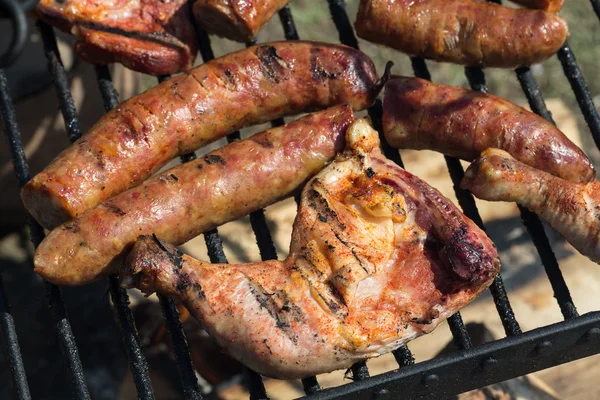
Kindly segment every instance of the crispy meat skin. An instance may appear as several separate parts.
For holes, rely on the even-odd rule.
[[[479,198],[491,201],[513,201],[529,209],[544,219],[580,252],[596,263],[600,263],[600,183],[596,181],[587,183],[577,183],[564,180],[535,169],[516,160],[507,152],[497,149],[486,149],[466,171],[460,186],[469,190]]]
[[[435,189],[386,159],[380,152],[378,134],[363,120],[358,120],[348,130],[346,151],[308,183],[303,191],[299,213],[294,223],[290,252],[287,260],[237,265],[218,265],[201,262],[180,253],[172,246],[153,237],[143,236],[136,242],[121,273],[123,285],[136,287],[147,293],[157,291],[178,297],[228,353],[260,373],[277,378],[297,378],[348,367],[356,361],[389,352],[406,342],[431,331],[441,322],[471,301],[490,285],[499,268],[499,261],[494,246],[487,236]]]
[[[267,122],[278,117],[322,109],[333,105],[348,103],[357,111],[371,106],[380,89],[374,64],[363,52],[341,45],[301,41],[292,41],[259,45],[223,56],[167,81],[123,103],[104,116],[88,133],[59,155],[24,187],[21,197],[27,209],[42,226],[50,229],[80,214],[86,210],[143,181],[176,156],[188,153],[245,126]]]
[[[196,57],[197,45],[195,29],[190,21],[191,13],[186,0],[161,1],[157,0],[111,0],[107,1],[91,0],[41,0],[37,8],[37,14],[42,20],[64,31],[72,33],[79,39],[76,45],[76,53],[85,60],[97,64],[105,64],[113,62],[119,62],[136,71],[156,75],[172,74],[188,70]]]
[[[556,13],[560,11],[564,4],[564,0],[512,0],[513,2],[529,8],[538,9],[544,10],[552,13]]]
[[[207,32],[237,41],[242,42],[247,42],[253,39],[263,26],[267,24],[273,15],[288,4],[292,0],[196,0],[194,4],[194,14],[197,20]]]
[[[586,155],[559,130],[553,125],[541,117],[498,97],[492,95],[460,88],[434,84],[425,80],[403,77],[394,77],[385,86],[383,125],[385,136],[388,142],[395,148],[428,149],[437,151],[472,162],[486,148],[493,147],[505,150],[524,163],[571,181],[586,182],[594,179],[595,173],[593,165]]]
[[[479,3],[473,0],[361,0],[356,26],[358,36],[364,39],[391,47],[414,56],[472,66],[512,68],[534,64],[545,60],[554,54],[565,42],[568,32],[566,22],[558,17],[540,10],[513,9],[490,3]]]
[[[314,113],[282,127],[272,129],[214,151],[204,157],[170,169],[88,211],[75,219],[58,227],[45,238],[37,249],[34,259],[35,271],[52,283],[68,285],[84,284],[109,273],[122,261],[119,257],[135,240],[139,234],[156,234],[172,243],[181,244],[204,232],[289,196],[322,168],[325,162],[332,160],[336,151],[342,150],[345,131],[353,119],[352,109],[346,105],[339,105],[326,110]]]

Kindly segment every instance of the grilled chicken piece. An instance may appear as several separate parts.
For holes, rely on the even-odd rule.
[[[468,167],[460,187],[470,190],[477,198],[492,201],[513,201],[529,209],[544,219],[580,252],[596,263],[600,263],[600,182],[578,183],[567,181],[531,167],[516,160],[507,152],[497,149],[487,149]]]
[[[153,236],[140,236],[121,271],[123,286],[138,288],[147,293],[158,291],[179,298],[223,348],[236,358],[258,372],[276,378],[297,378],[348,367],[357,361],[389,352],[406,342],[431,331],[441,322],[471,301],[490,285],[499,268],[499,260],[493,243],[478,227],[435,189],[386,159],[380,152],[378,134],[363,120],[356,120],[346,133],[347,149],[309,182],[303,191],[299,213],[295,220],[289,257],[284,261],[271,261],[238,265],[218,265],[197,261]]]
[[[121,63],[133,70],[154,75],[163,75],[172,74],[190,69],[195,58],[197,50],[196,34],[191,19],[191,10],[187,0],[103,0],[41,0],[37,7],[37,13],[40,19],[66,32],[70,32],[78,38],[75,49],[78,55],[85,60],[94,64]]]

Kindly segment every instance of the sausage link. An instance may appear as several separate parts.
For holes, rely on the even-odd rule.
[[[564,4],[564,0],[512,0],[513,2],[528,8],[536,9],[540,9],[548,12],[555,13],[559,12],[562,8]]]
[[[181,244],[206,231],[287,197],[295,192],[345,145],[344,136],[347,128],[353,120],[352,108],[347,105],[339,105],[309,115],[287,125],[269,130],[242,141],[233,143],[212,152],[202,158],[171,168],[148,180],[141,185],[122,193],[58,227],[45,238],[37,249],[34,259],[35,271],[52,283],[70,285],[83,284],[115,271],[121,261],[121,257],[140,234],[154,234],[176,245]]]
[[[358,36],[364,39],[391,47],[414,56],[472,66],[511,68],[529,65],[543,61],[555,54],[565,41],[568,33],[566,22],[558,17],[540,10],[513,9],[490,3],[479,3],[473,0],[361,0],[356,26]]]
[[[190,152],[245,126],[263,123],[279,117],[322,109],[333,105],[348,103],[357,111],[371,106],[380,89],[373,63],[364,53],[342,45],[313,42],[293,41],[259,45],[221,57],[165,82],[123,103],[104,116],[88,133],[59,155],[23,188],[21,196],[26,208],[42,226],[51,229],[144,180],[173,158]]]
[[[207,32],[233,40],[241,42],[247,42],[253,39],[263,26],[267,24],[273,15],[290,2],[292,0],[271,0],[253,1],[249,2],[246,0],[196,0],[193,9],[196,19],[203,27]]]
[[[495,96],[465,89],[435,84],[416,78],[395,77],[385,85],[383,124],[385,137],[391,145],[397,148],[428,149],[471,161],[487,148],[501,148],[520,161],[564,179],[580,182],[585,182],[595,179],[595,170],[587,156],[556,127],[541,117],[507,101]]]

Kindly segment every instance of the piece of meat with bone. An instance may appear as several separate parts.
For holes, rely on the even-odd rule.
[[[140,234],[155,234],[175,244],[182,244],[202,233],[294,194],[344,147],[344,133],[354,118],[351,106],[339,105],[304,117],[284,126],[274,128],[216,150],[203,157],[164,171],[140,185],[94,207],[73,220],[54,229],[41,243],[36,250],[34,260],[35,272],[54,284],[71,285],[84,284],[116,271],[122,260],[121,255],[130,248]]]
[[[195,29],[191,21],[191,9],[187,0],[162,1],[158,0],[111,0],[107,1],[91,0],[41,0],[37,7],[37,14],[40,19],[64,31],[74,35],[78,38],[75,49],[78,55],[86,61],[96,64],[121,63],[133,70],[154,75],[166,75],[185,71],[191,68],[197,52],[197,42]]]
[[[496,250],[490,239],[438,191],[385,158],[380,152],[378,134],[363,120],[356,120],[346,132],[347,149],[309,182],[303,190],[298,214],[294,223],[289,256],[284,260],[235,265],[219,265],[201,262],[181,253],[174,247],[152,236],[143,236],[136,242],[120,274],[123,286],[140,288],[145,293],[160,292],[177,297],[227,352],[259,373],[276,378],[298,378],[348,367],[357,361],[384,354],[421,335],[431,332],[441,322],[474,299],[490,285],[500,266]]]
[[[564,4],[564,0],[511,0],[515,3],[529,8],[536,9],[540,9],[552,13],[556,13],[560,11]]]
[[[366,40],[391,47],[409,55],[470,66],[512,68],[540,63],[555,54],[565,42],[568,32],[566,21],[557,16],[541,10],[513,9],[496,4],[466,0],[361,0],[356,25],[357,35]]]
[[[587,183],[576,183],[564,180],[533,168],[516,160],[507,152],[497,149],[487,149],[468,167],[460,187],[469,190],[478,198],[490,201],[513,201],[531,210],[545,220],[580,252],[596,263],[600,263],[600,183],[596,181]]]
[[[274,14],[287,5],[292,0],[196,0],[193,7],[194,14],[197,20],[208,33],[215,34],[233,40],[241,42],[248,42],[254,39],[263,26],[267,24]]]
[[[379,93],[384,81],[378,81],[374,64],[364,53],[346,46],[321,42],[285,41],[258,45],[217,58],[127,100],[105,115],[81,138],[60,154],[42,171],[24,186],[21,195],[24,205],[34,218],[44,227],[50,229],[73,218],[96,205],[142,182],[175,157],[189,153],[243,127],[264,123],[280,117],[308,112],[347,103],[358,111],[370,106]]]
[[[582,182],[592,181],[595,177],[595,170],[592,163],[582,150],[568,139],[559,129],[541,117],[499,97],[477,91],[442,85],[438,85],[422,79],[396,76],[386,83],[383,105],[383,128],[386,139],[393,147],[411,149],[428,149],[472,162],[486,148],[501,148],[522,162],[567,180]]]

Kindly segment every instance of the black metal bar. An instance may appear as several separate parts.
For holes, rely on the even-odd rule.
[[[550,112],[547,108],[545,102],[538,85],[529,67],[523,67],[515,69],[515,71],[520,84],[525,94],[531,109],[535,113],[541,116],[555,125],[556,124]]]
[[[328,0],[330,12],[333,21],[339,33],[340,42],[348,46],[358,49],[358,41],[355,35],[346,11],[345,0]]]
[[[129,307],[129,298],[126,291],[119,286],[118,276],[111,276],[109,279],[109,291],[115,308],[117,313],[119,327],[126,354],[132,374],[137,393],[139,399],[153,399],[155,398],[149,373],[149,368],[141,347],[139,336],[134,321],[132,313]],[[103,101],[104,107],[107,112],[117,106],[119,102],[117,93],[113,85],[110,72],[107,66],[95,66],[96,77]]]
[[[9,304],[5,294],[4,285],[1,273],[0,275],[0,322],[2,334],[2,341],[6,354],[7,354],[15,391],[18,399],[23,400],[31,399],[28,383],[17,335],[15,324],[11,314]]]
[[[461,316],[459,312],[456,313],[448,318],[448,322],[453,338],[454,343],[458,349],[462,350],[472,348],[472,343],[469,334],[464,324]]]
[[[52,27],[39,20],[37,24],[42,38],[45,55],[48,61],[48,69],[52,77],[64,122],[71,143],[81,137],[81,131],[74,102],[70,92],[68,78],[66,73],[59,53],[55,35]]]
[[[90,399],[83,373],[82,366],[63,302],[62,295],[58,287],[45,282],[46,293],[49,301],[51,315],[57,332],[57,336],[71,382],[72,389],[74,397],[82,399]],[[8,86],[4,72],[0,69],[0,88],[2,120],[9,144],[14,170],[21,188],[30,178],[28,167],[21,140],[20,131],[16,120],[14,108],[8,90]],[[44,234],[42,227],[28,215],[27,220],[34,246],[37,247],[43,238]]]
[[[330,389],[325,389],[306,398],[320,400],[341,398],[348,400],[369,398],[386,399],[408,398],[413,399],[439,399],[558,365],[592,355],[600,352],[600,312],[594,312],[569,320],[539,328],[513,337],[509,337],[477,346],[470,349],[456,352],[417,364],[409,368],[402,368],[361,381]]]
[[[574,55],[567,41],[560,49],[557,54],[563,68],[565,74],[569,82],[574,93],[580,109],[589,128],[596,145],[600,150],[600,117],[593,101],[582,74],[578,66]]]
[[[302,379],[302,383],[304,391],[307,395],[313,394],[321,390],[321,388],[315,376]]]
[[[566,319],[576,317],[578,314],[561,271],[554,253],[542,224],[538,216],[523,207],[519,206],[522,220],[527,229],[536,248],[554,291],[554,295],[558,301],[562,314]],[[534,112],[538,113],[543,117],[548,117],[550,122],[554,123],[538,88],[537,83],[531,74],[527,74],[527,70],[519,69],[517,72],[517,77],[524,86],[523,89],[531,105]],[[477,90],[488,93],[484,72],[479,68],[466,68],[465,71],[470,85],[473,90]]]
[[[600,20],[600,0],[591,0],[592,8],[593,6],[594,11]]]
[[[289,5],[287,5],[280,10],[278,14],[283,27],[284,32],[284,36],[286,40],[299,40],[299,36],[293,19]]]

